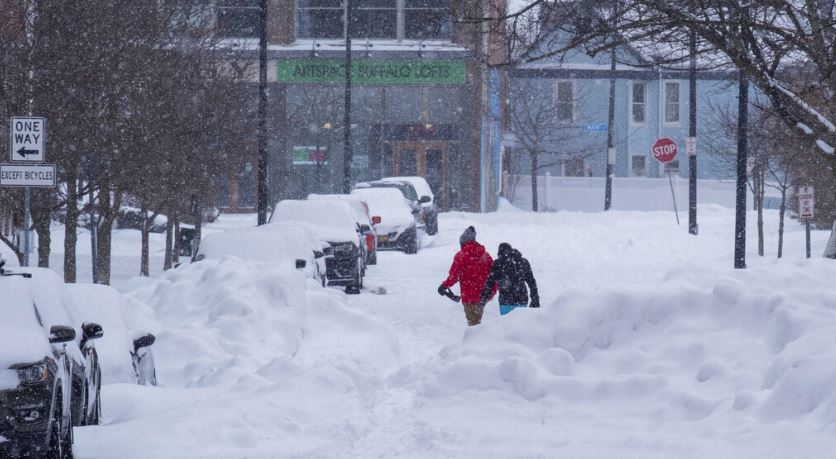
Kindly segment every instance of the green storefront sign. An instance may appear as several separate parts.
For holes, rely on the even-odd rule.
[[[391,59],[382,60],[374,59],[353,59],[352,64],[352,83],[359,84],[463,84],[465,80],[465,63],[461,60],[425,60]],[[338,84],[345,82],[345,61],[341,59],[284,59],[279,61],[278,70],[278,80],[285,83]]]

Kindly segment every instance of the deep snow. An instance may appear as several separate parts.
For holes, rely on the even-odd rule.
[[[148,305],[158,338],[155,350],[160,388],[108,383],[103,390],[104,425],[76,429],[76,458],[410,457],[741,458],[828,457],[836,446],[836,262],[819,258],[803,260],[803,230],[791,222],[783,261],[773,258],[777,214],[767,213],[767,258],[754,255],[754,218],[750,218],[748,270],[732,270],[733,210],[704,206],[700,210],[700,236],[694,237],[667,212],[556,213],[533,214],[506,208],[495,214],[442,213],[439,236],[426,240],[419,255],[382,252],[377,266],[369,267],[365,291],[356,297],[320,287],[292,269],[230,257],[184,266],[151,279],[128,279],[126,271],[116,276],[127,299]],[[493,254],[499,242],[509,241],[530,260],[540,287],[543,308],[516,311],[500,319],[495,302],[488,306],[482,325],[468,329],[460,306],[436,294],[436,286],[445,278],[462,230],[473,223],[478,237]],[[245,224],[255,220],[223,215],[215,228]],[[814,231],[814,253],[818,256],[829,234]]]

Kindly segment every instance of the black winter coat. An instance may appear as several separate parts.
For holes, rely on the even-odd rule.
[[[500,253],[498,258],[493,262],[492,267],[482,291],[480,300],[483,305],[490,300],[492,287],[498,283],[500,305],[528,305],[529,291],[532,299],[539,303],[539,296],[537,286],[528,260],[522,257],[521,253],[514,248],[508,253]]]

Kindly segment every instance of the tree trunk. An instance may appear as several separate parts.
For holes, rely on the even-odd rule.
[[[538,157],[537,153],[531,154],[531,177],[532,199],[532,210],[537,213],[538,210],[538,186],[537,179]]]
[[[175,213],[174,218],[174,234],[173,251],[172,258],[175,265],[180,261],[179,249],[180,241],[180,226],[179,215]]]
[[[759,256],[764,256],[765,251],[764,246],[764,213],[763,213],[765,189],[765,171],[759,166],[755,173],[755,202],[757,210],[758,244],[758,252]]]
[[[782,259],[783,249],[784,223],[785,219],[786,207],[786,200],[787,188],[782,186],[781,191],[781,201],[779,213],[779,219],[778,242],[778,250],[777,257]]]
[[[170,216],[167,221],[166,226],[165,239],[166,237],[165,249],[164,264],[163,269],[168,270],[172,268],[172,249],[173,227],[173,220]]]
[[[31,202],[30,206],[31,220],[32,227],[37,235],[38,255],[38,266],[48,268],[51,244],[51,236],[50,231],[52,199],[52,190],[35,189],[31,193]]]
[[[98,199],[98,212],[97,245],[97,257],[96,261],[97,273],[96,283],[110,285],[111,279],[112,243],[112,231],[113,225],[118,214],[118,210],[121,205],[121,190],[117,190],[113,192],[113,199],[111,196],[110,186],[104,185],[100,188]]]
[[[149,258],[149,237],[150,227],[146,205],[142,201],[140,213],[142,220],[141,229],[141,253],[140,276],[150,277]]]
[[[192,256],[194,257],[198,252],[200,245],[202,234],[202,222],[203,210],[202,206],[198,206],[196,218],[195,223],[195,237],[192,246]]]
[[[66,178],[67,188],[65,228],[64,253],[64,281],[67,283],[75,283],[77,275],[76,271],[77,263],[76,248],[78,240],[77,231],[77,224],[79,212],[77,207],[78,195],[78,185],[75,167],[68,167],[66,170]]]

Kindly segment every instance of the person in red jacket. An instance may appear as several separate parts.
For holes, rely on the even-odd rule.
[[[439,286],[438,291],[440,295],[444,295],[454,284],[460,283],[461,299],[468,325],[472,326],[480,324],[485,305],[480,302],[480,295],[493,263],[493,259],[483,246],[476,241],[476,232],[474,226],[469,226],[460,237],[460,250],[455,256],[447,279]],[[495,287],[491,293],[491,297],[496,293]]]

